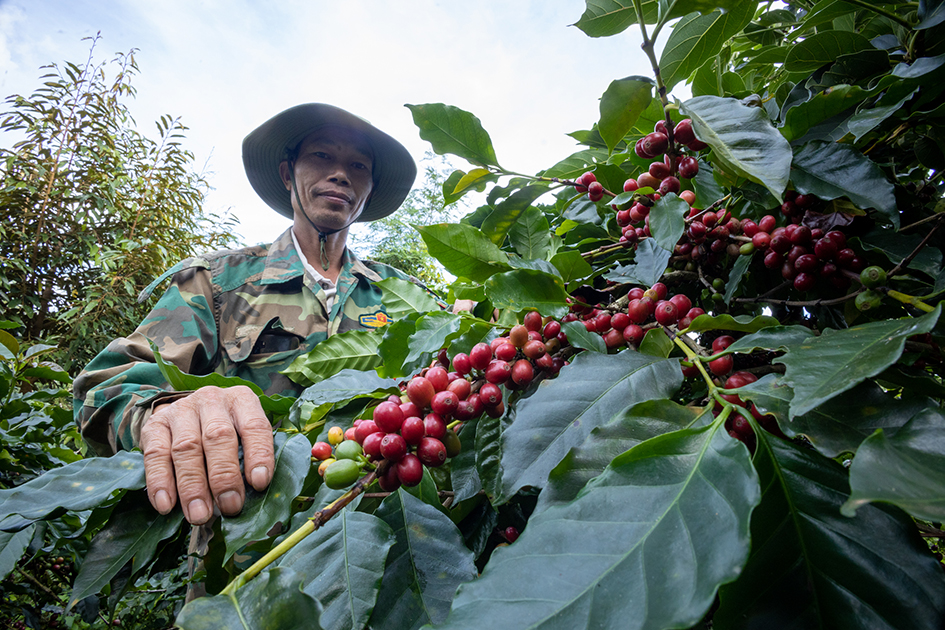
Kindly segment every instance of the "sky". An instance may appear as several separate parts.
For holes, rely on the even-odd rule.
[[[615,37],[592,39],[573,26],[585,9],[583,0],[396,0],[281,0],[0,0],[0,96],[30,93],[39,86],[40,65],[87,60],[90,36],[102,34],[95,53],[99,61],[135,48],[140,73],[133,81],[138,96],[129,105],[141,131],[156,139],[154,121],[164,114],[179,116],[187,128],[185,146],[195,154],[195,170],[205,171],[212,187],[205,202],[208,210],[230,210],[240,221],[238,229],[247,245],[274,240],[290,223],[255,196],[243,173],[240,148],[243,137],[274,114],[302,102],[326,102],[350,110],[401,141],[419,163],[431,146],[421,139],[405,104],[446,103],[474,113],[491,137],[500,163],[511,170],[532,174],[581,149],[566,133],[589,128],[599,117],[599,98],[612,80],[631,75],[651,75],[636,26]],[[463,159],[451,158],[455,168],[469,168]]]

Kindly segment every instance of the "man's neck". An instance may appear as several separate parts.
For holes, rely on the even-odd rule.
[[[319,234],[314,228],[306,222],[296,222],[292,228],[303,254],[311,266],[317,270],[324,277],[336,284],[342,268],[348,228],[327,236],[324,246],[328,261],[328,269],[324,269],[322,264],[323,258]]]

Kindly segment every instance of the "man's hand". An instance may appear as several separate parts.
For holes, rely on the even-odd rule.
[[[255,489],[261,491],[270,483],[274,466],[272,427],[262,410],[257,396],[247,387],[218,388],[205,386],[185,398],[157,407],[141,429],[140,445],[143,452],[148,495],[151,503],[163,515],[173,510],[179,496],[185,517],[191,524],[204,524],[213,515],[212,502],[227,516],[241,511],[245,496],[245,489],[239,465],[238,446],[242,442],[246,478]]]

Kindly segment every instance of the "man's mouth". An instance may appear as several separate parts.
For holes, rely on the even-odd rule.
[[[315,191],[314,196],[326,198],[328,200],[347,204],[351,204],[351,198],[346,194],[338,191],[326,190],[321,191]]]

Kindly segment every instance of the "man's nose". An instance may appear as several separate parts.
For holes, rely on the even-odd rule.
[[[345,167],[339,164],[336,164],[329,175],[329,181],[337,184],[346,186],[350,185],[350,178]]]

